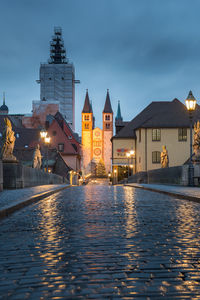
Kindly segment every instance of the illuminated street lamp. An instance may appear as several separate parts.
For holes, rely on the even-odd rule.
[[[44,129],[42,129],[40,133],[41,138],[44,139],[45,139],[47,135],[47,131]]]
[[[192,146],[192,125],[193,115],[196,108],[196,102],[197,102],[195,98],[192,93],[192,91],[190,91],[186,100],[185,101],[187,109],[189,113],[190,125],[190,152],[189,169],[189,186],[194,186],[194,169],[192,161],[192,153],[193,155]]]

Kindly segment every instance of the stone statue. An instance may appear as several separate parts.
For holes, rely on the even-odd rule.
[[[194,129],[193,146],[194,156],[192,160],[196,163],[200,163],[200,123],[198,120],[196,124],[194,124]]]
[[[42,160],[42,156],[40,150],[40,146],[38,143],[37,145],[34,152],[33,157],[33,168],[41,169],[39,168],[41,168]]]
[[[17,161],[15,156],[13,154],[14,147],[16,138],[15,137],[13,129],[12,131],[12,126],[10,120],[7,118],[4,119],[5,124],[5,128],[3,132],[2,141],[3,139],[3,144],[1,152],[1,159],[4,161],[15,162]]]
[[[167,147],[163,145],[162,148],[163,149],[161,153],[161,167],[163,168],[167,168],[169,165],[169,161],[168,152],[166,148]]]

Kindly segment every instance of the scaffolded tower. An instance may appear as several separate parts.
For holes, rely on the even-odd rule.
[[[40,80],[37,82],[41,84],[40,89],[40,100],[46,100],[47,102],[58,101],[59,103],[59,110],[65,119],[71,126],[74,131],[75,119],[75,83],[79,81],[75,81],[75,72],[73,64],[69,62],[66,56],[66,51],[64,47],[64,43],[62,37],[62,29],[58,27],[54,27],[54,34],[50,43],[50,58],[48,63],[42,63],[40,67]]]

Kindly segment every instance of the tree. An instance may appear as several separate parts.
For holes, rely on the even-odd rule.
[[[100,159],[100,160],[97,165],[96,170],[96,176],[99,177],[105,177],[107,176],[105,166],[103,159]]]

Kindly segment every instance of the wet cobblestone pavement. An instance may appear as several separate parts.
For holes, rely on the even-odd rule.
[[[175,199],[168,196],[129,187],[115,186],[99,186],[92,185],[83,187],[73,187],[44,199],[38,203],[25,208],[0,222],[0,299],[132,299],[200,299],[200,207],[198,203]]]

